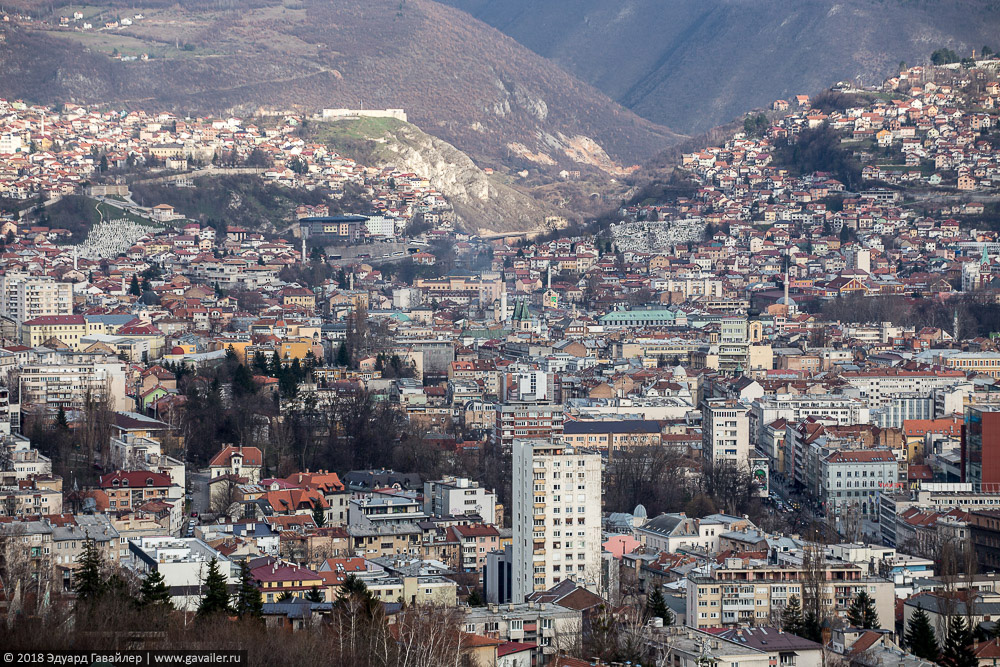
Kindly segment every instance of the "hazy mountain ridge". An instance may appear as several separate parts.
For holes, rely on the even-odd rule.
[[[597,0],[443,0],[489,23],[645,117],[689,134],[704,131],[780,98],[818,91],[836,80],[861,78],[866,82],[885,77],[902,60],[914,65],[926,61],[933,50],[943,45],[965,54],[986,44],[997,50],[1000,43],[1000,3],[994,0],[804,0],[793,3],[776,0],[629,0],[614,4]]]

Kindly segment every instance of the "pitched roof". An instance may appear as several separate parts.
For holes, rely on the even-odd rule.
[[[255,447],[234,446],[230,445],[225,447],[218,453],[213,458],[210,462],[210,466],[229,466],[233,455],[243,456],[243,466],[258,466],[262,465],[262,455],[261,450]]]
[[[171,479],[169,474],[144,471],[118,471],[99,477],[99,483],[102,488],[133,487],[162,487],[171,485]]]
[[[85,324],[85,319],[83,315],[54,315],[50,316],[42,316],[25,321],[21,324],[24,326],[42,326],[65,325],[75,325],[79,326]]]

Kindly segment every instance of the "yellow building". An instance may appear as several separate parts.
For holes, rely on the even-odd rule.
[[[281,299],[282,305],[288,306],[289,305],[299,306],[310,309],[314,309],[316,305],[316,297],[314,292],[306,288],[297,288],[289,287],[281,290],[279,294]]]
[[[987,375],[994,378],[1000,378],[1000,352],[958,352],[951,354],[943,353],[937,356],[937,362],[948,367],[960,370],[967,373],[971,372]]]
[[[322,591],[324,587],[323,579],[319,574],[305,567],[276,560],[272,558],[263,558],[261,564],[251,570],[251,575],[261,592],[265,602],[275,602],[285,594],[300,598],[304,598],[314,587],[318,590]]]
[[[284,340],[279,343],[277,349],[280,359],[284,362],[289,363],[294,359],[304,360],[310,351],[315,353],[312,340],[306,339],[304,340]]]
[[[38,347],[51,338],[56,338],[75,350],[80,350],[81,338],[88,334],[86,319],[81,315],[57,315],[55,316],[43,316],[23,322],[22,327],[22,344],[31,347]]]

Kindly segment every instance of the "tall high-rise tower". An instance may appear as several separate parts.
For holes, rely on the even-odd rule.
[[[562,580],[569,579],[595,592],[601,589],[601,455],[577,450],[562,443],[545,440],[516,439],[512,448],[513,472],[512,517],[513,521],[512,564],[512,597],[514,602],[521,602],[534,591],[546,590]]]

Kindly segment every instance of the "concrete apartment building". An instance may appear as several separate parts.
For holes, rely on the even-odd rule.
[[[881,368],[856,371],[849,371],[841,374],[841,378],[860,393],[859,397],[864,400],[866,405],[872,409],[883,409],[896,395],[916,393],[929,395],[934,389],[965,381],[965,370],[906,370],[894,368]],[[976,368],[968,368],[977,372],[983,372]]]
[[[571,651],[579,648],[582,640],[583,614],[578,610],[551,603],[528,602],[516,604],[492,604],[480,607],[460,607],[464,616],[462,629],[466,632],[493,637],[503,641],[533,644],[531,662],[518,664],[541,664],[560,651]]]
[[[750,454],[749,406],[731,399],[709,399],[704,402],[703,415],[703,456],[713,463],[726,461],[738,464],[746,463]]]
[[[722,318],[718,346],[718,370],[731,373],[759,371],[773,369],[773,353],[770,344],[759,344],[760,332],[754,330],[760,323],[749,323],[746,317],[732,316]]]
[[[427,518],[422,506],[417,500],[401,496],[392,496],[377,494],[364,494],[351,499],[348,506],[348,526],[372,529],[388,529],[414,526]]]
[[[493,491],[480,486],[478,482],[463,478],[446,477],[446,479],[424,482],[424,513],[433,516],[452,516],[477,515],[487,522],[492,522],[496,514],[496,497]]]
[[[143,575],[156,570],[163,576],[164,582],[170,590],[172,601],[176,610],[195,611],[200,601],[202,586],[211,561],[215,559],[218,563],[219,570],[231,586],[238,581],[238,573],[230,560],[197,538],[177,538],[169,536],[149,536],[129,541],[128,549],[133,558],[133,567]]]
[[[796,596],[801,602],[808,593],[805,569],[800,562],[771,562],[755,559],[728,558],[720,565],[710,567],[708,571],[691,573],[686,580],[686,615],[688,625],[695,628],[775,625],[790,596]],[[864,590],[873,596],[882,628],[892,631],[895,617],[894,583],[887,579],[865,576],[861,566],[847,563],[833,563],[826,561],[819,588],[823,607],[832,615],[843,618],[857,594]]]
[[[493,437],[505,450],[511,448],[517,439],[549,439],[561,437],[564,429],[564,407],[560,404],[525,402],[513,402],[498,406],[495,413],[495,425]]]
[[[59,282],[49,277],[32,276],[18,273],[0,275],[0,316],[9,318],[17,322],[21,322],[43,316],[71,315],[73,311],[73,283]]]
[[[944,483],[922,482],[919,489],[898,493],[883,493],[878,496],[880,517],[879,523],[880,537],[883,543],[890,546],[898,546],[899,516],[912,507],[941,512],[957,509],[968,511],[989,511],[1000,510],[1000,495],[991,491],[984,491],[977,485],[970,483]]]
[[[894,488],[897,481],[897,462],[892,452],[887,450],[840,450],[832,453],[821,460],[818,497],[824,505],[827,515],[838,516],[850,509],[857,509],[863,517],[874,518],[879,515],[879,497],[885,490]]]
[[[570,445],[608,451],[610,455],[617,450],[660,445],[662,440],[660,423],[654,420],[626,419],[610,419],[606,420],[575,420],[565,422],[563,426],[564,440]]]
[[[662,664],[678,667],[700,667],[707,664],[731,667],[765,667],[777,665],[784,667],[819,667],[822,663],[822,645],[788,634],[780,633],[774,628],[748,628],[736,636],[720,632],[710,633],[683,627],[650,628],[649,642],[663,658]]]
[[[171,481],[169,474],[145,471],[117,471],[100,477],[99,485],[108,498],[110,511],[133,510],[149,502],[156,500],[166,501],[180,499],[184,492],[183,488]]]
[[[44,363],[33,363],[24,365],[18,378],[22,410],[46,410],[54,412],[61,406],[65,411],[82,409],[88,396],[98,399],[108,399],[113,410],[126,411],[134,409],[134,402],[126,393],[126,364],[118,359],[100,354],[56,354]]]
[[[62,478],[56,477],[29,481],[22,481],[10,486],[0,486],[0,516],[22,517],[61,514],[63,509]]]
[[[21,322],[21,343],[29,347],[39,347],[51,339],[55,339],[77,351],[81,350],[82,340],[88,333],[88,325],[83,315],[65,314],[61,315],[45,315],[27,319]]]
[[[710,552],[718,552],[721,547],[721,536],[732,531],[742,531],[756,529],[755,525],[747,519],[723,514],[714,514],[701,518],[687,517],[685,513],[664,513],[647,521],[636,529],[635,533],[639,540],[649,549],[656,552],[667,552],[674,553],[685,548],[703,549]]]
[[[865,424],[870,422],[870,412],[868,404],[861,399],[844,396],[801,394],[789,394],[785,395],[768,395],[755,399],[749,409],[751,442],[756,445],[761,441],[765,428],[780,418],[789,422],[799,422],[809,417],[814,417],[822,421],[840,425]]]
[[[595,591],[599,589],[601,568],[601,455],[594,453],[587,453],[561,443],[542,440],[518,439],[513,443],[513,486],[512,597],[515,602],[523,601],[531,592],[546,590],[565,579],[569,579]]]

